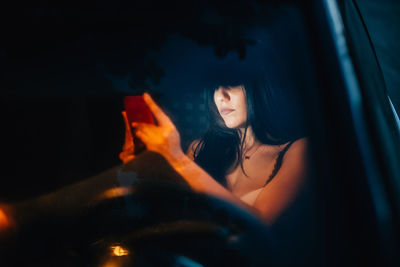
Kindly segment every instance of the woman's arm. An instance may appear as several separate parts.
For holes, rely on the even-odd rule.
[[[249,208],[250,206],[247,205],[234,195],[231,192],[221,185],[204,170],[199,166],[188,156],[182,153],[172,156],[164,156],[170,164],[185,180],[191,187],[193,189],[198,192],[210,194]]]
[[[171,120],[169,118],[152,99],[146,92],[143,96],[145,101],[154,115],[159,125],[154,125],[143,123],[132,123],[136,136],[140,138],[146,145],[147,149],[161,154],[179,174],[180,174],[193,190],[203,193],[210,194],[224,199],[246,208],[253,209],[243,202],[215,180],[205,171],[192,160],[189,147],[189,156],[184,154],[180,145],[180,137],[178,132]]]
[[[170,164],[184,179],[191,187],[194,190],[199,192],[213,195],[234,203],[238,205],[254,212],[260,216],[268,223],[272,223],[289,204],[293,200],[297,193],[305,176],[306,139],[301,139],[292,144],[290,148],[286,153],[284,157],[282,166],[275,178],[261,192],[253,206],[249,206],[228,190],[217,182],[204,170],[194,162],[191,158],[184,154],[180,146],[180,139],[179,134],[174,125],[169,118],[158,106],[151,98],[148,94],[144,94],[144,99],[158,121],[159,125],[153,125],[141,123],[131,123],[136,130],[136,134],[146,145],[147,149],[159,153],[164,156]]]
[[[285,154],[282,165],[279,171],[272,181],[261,191],[253,205],[251,206],[245,203],[217,182],[201,168],[186,156],[184,155],[180,158],[167,159],[174,168],[189,184],[192,188],[201,192],[211,194],[225,199],[250,210],[264,220],[267,224],[271,224],[284,212],[293,201],[302,187],[307,174],[307,138],[302,138],[293,143],[289,149]]]

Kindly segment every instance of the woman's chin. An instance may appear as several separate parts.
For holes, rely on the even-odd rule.
[[[245,124],[242,123],[232,122],[227,122],[226,120],[225,124],[227,128],[233,129],[237,129],[243,127],[241,126]]]

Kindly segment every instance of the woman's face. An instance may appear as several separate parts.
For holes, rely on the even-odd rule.
[[[246,122],[247,118],[247,110],[246,97],[244,89],[242,86],[237,86],[233,87],[219,87],[214,93],[214,101],[220,114],[228,128],[238,128],[245,127]]]

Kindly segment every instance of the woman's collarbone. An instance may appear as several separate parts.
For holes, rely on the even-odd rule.
[[[262,147],[247,160],[243,159],[242,163],[243,167],[239,164],[227,175],[228,184],[232,192],[236,195],[240,196],[261,188],[264,187],[266,181],[270,175],[273,171],[276,160],[280,152],[284,146],[270,146],[266,145]]]
[[[264,186],[265,182],[268,178],[273,169],[274,161],[270,160],[267,163],[266,160],[262,160],[254,158],[243,163],[243,170],[239,163],[234,170],[227,175],[228,183],[232,191],[232,192],[237,191],[238,193],[244,191],[250,191],[255,190]]]

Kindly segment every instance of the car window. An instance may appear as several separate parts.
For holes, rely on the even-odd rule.
[[[133,4],[137,8],[134,15],[116,7],[110,10],[100,9],[93,12],[56,8],[50,10],[44,6],[37,9],[26,8],[23,13],[33,20],[30,24],[17,24],[24,34],[16,36],[13,31],[8,31],[8,41],[3,44],[5,73],[3,82],[4,96],[2,103],[5,116],[7,143],[4,147],[10,156],[7,172],[10,188],[16,188],[20,177],[28,177],[33,172],[42,174],[36,180],[26,179],[28,191],[18,193],[13,190],[4,190],[3,196],[18,198],[16,194],[23,198],[50,191],[63,185],[75,182],[110,168],[120,163],[118,156],[123,143],[124,125],[120,113],[123,109],[123,96],[143,93],[147,89],[171,117],[182,135],[182,146],[185,151],[190,142],[202,135],[206,129],[208,120],[203,98],[203,90],[207,83],[216,79],[212,75],[218,68],[218,64],[252,66],[259,60],[265,61],[270,82],[275,87],[287,88],[291,95],[289,100],[300,107],[302,101],[300,91],[308,86],[309,81],[303,78],[312,67],[309,59],[299,11],[291,5],[261,5],[260,9],[248,6],[248,13],[244,13],[234,6],[224,10],[218,3],[210,5],[200,4],[187,7],[186,24],[165,13],[164,9],[171,10],[169,5]],[[140,19],[148,15],[159,17],[157,21],[150,23]],[[54,152],[54,145],[61,142],[62,151]],[[60,30],[54,31],[50,22],[54,23]],[[18,168],[20,164],[27,168]]]
[[[244,266],[280,265],[285,266],[337,266],[346,263],[366,266],[370,263],[391,262],[397,235],[395,230],[398,182],[398,140],[394,131],[399,129],[395,97],[386,91],[385,82],[358,13],[351,1],[233,1],[229,5],[222,1],[179,1],[160,1],[86,4],[58,7],[44,3],[34,7],[14,7],[5,18],[15,22],[15,29],[4,30],[5,40],[0,45],[2,99],[3,153],[7,156],[0,183],[0,204],[13,204],[23,212],[21,218],[35,218],[21,229],[16,229],[17,237],[0,252],[18,263],[44,262],[50,266],[68,262],[75,266],[93,263],[103,266],[117,266],[134,262],[139,266]],[[275,154],[276,158],[266,176],[279,178],[279,170],[290,170],[285,161],[295,140],[306,138],[308,179],[275,223],[267,225],[248,210],[217,198],[194,193],[184,184],[162,183],[166,175],[173,181],[182,179],[159,154],[145,154],[132,164],[122,164],[120,156],[125,141],[124,98],[149,93],[178,129],[182,150],[186,151],[192,142],[208,134],[210,125],[219,126],[206,99],[214,100],[216,88],[226,93],[245,84],[256,87],[259,76],[263,78],[263,87],[275,89],[253,101],[269,107],[262,125],[252,121],[254,126],[267,127],[273,133],[263,137],[272,144],[286,147]],[[214,166],[222,165],[224,157],[239,157],[236,150],[212,156]],[[151,178],[149,182],[138,183],[141,174],[131,170],[140,167]],[[90,202],[80,206],[80,200],[89,198],[97,190],[102,191]],[[294,188],[289,181],[282,188]],[[19,257],[20,250],[26,252],[25,257]],[[243,161],[255,154],[245,154]],[[275,139],[274,134],[284,137]]]

